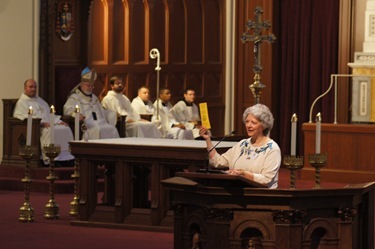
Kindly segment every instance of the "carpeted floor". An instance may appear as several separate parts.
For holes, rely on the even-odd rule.
[[[44,207],[49,199],[49,195],[45,193],[32,192],[30,196],[30,203],[34,210],[34,222],[28,223],[18,222],[19,210],[24,201],[24,193],[21,191],[0,191],[0,249],[20,249],[24,248],[35,249],[73,249],[84,248],[97,249],[108,248],[115,249],[119,248],[134,249],[173,249],[173,233],[158,233],[128,230],[97,228],[71,226],[69,221],[75,218],[68,215],[71,201],[73,197],[72,194],[55,194],[55,200],[60,208],[60,218],[56,220],[44,219]]]

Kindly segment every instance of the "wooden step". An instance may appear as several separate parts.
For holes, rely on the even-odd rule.
[[[9,190],[20,191],[24,190],[25,186],[20,179],[24,178],[25,172],[25,168],[18,166],[14,166],[0,165],[0,190]],[[75,181],[71,176],[74,172],[74,167],[62,167],[60,168],[53,168],[54,172],[58,179],[54,183],[55,193],[74,193]],[[30,169],[30,177],[32,181],[30,185],[30,192],[41,192],[50,193],[50,181],[45,178],[49,175],[49,167],[44,167],[42,168],[34,168]],[[104,168],[98,168],[98,190],[103,189],[104,181],[103,177],[104,173]]]

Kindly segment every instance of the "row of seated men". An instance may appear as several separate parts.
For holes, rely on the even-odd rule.
[[[85,139],[119,138],[119,134],[115,126],[118,115],[126,115],[126,137],[135,137],[165,138],[176,139],[193,139],[199,136],[199,130],[198,123],[200,120],[198,108],[194,103],[195,97],[195,92],[191,89],[187,89],[184,94],[184,99],[180,101],[173,106],[169,101],[171,96],[169,89],[165,88],[160,89],[159,93],[159,97],[154,104],[149,100],[149,89],[146,87],[141,87],[138,91],[138,96],[132,102],[123,94],[124,86],[121,77],[115,76],[110,79],[111,89],[103,99],[101,103],[93,93],[94,85],[97,75],[94,69],[85,68],[81,74],[81,80],[79,84],[72,89],[64,106],[64,115],[75,117],[78,114],[80,119],[86,126]],[[18,100],[14,110],[13,116],[22,120],[28,117],[29,106],[33,109],[32,117],[41,119],[41,141],[43,161],[45,165],[49,165],[49,160],[43,151],[43,145],[50,144],[51,131],[50,127],[54,124],[54,143],[61,146],[61,152],[55,159],[56,163],[71,161],[75,158],[69,151],[69,141],[73,141],[73,134],[67,123],[60,120],[61,116],[55,115],[55,120],[50,121],[50,107],[44,100],[37,95],[37,85],[36,81],[32,79],[27,79],[24,84],[24,92]],[[148,114],[152,115],[151,122],[147,120],[141,119],[140,114]],[[77,106],[80,113],[77,113]]]

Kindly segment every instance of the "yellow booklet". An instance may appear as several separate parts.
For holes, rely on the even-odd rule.
[[[205,102],[203,103],[199,103],[200,114],[201,118],[202,125],[206,127],[207,129],[211,129],[211,127],[209,117],[207,103]]]

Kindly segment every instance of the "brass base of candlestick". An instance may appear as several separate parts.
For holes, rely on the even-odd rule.
[[[25,159],[25,175],[23,179],[21,180],[24,185],[24,192],[25,194],[24,201],[23,205],[19,208],[19,219],[17,219],[21,222],[33,222],[34,220],[34,210],[31,206],[30,201],[30,185],[32,181],[30,177],[30,160],[36,155],[38,148],[34,146],[25,145],[27,146],[22,146],[19,151],[19,155],[24,159]]]
[[[320,176],[320,169],[325,166],[325,164],[327,160],[327,154],[310,154],[309,157],[309,161],[310,165],[316,169],[315,176],[315,188],[319,188],[321,187],[320,184],[321,181]]]
[[[47,219],[58,219],[59,217],[59,207],[55,201],[54,197],[55,191],[55,180],[59,179],[58,178],[55,174],[54,169],[54,163],[55,165],[54,159],[60,154],[61,150],[60,146],[54,145],[55,144],[51,144],[44,146],[44,151],[46,156],[50,158],[49,174],[46,178],[50,183],[50,188],[49,190],[50,198],[48,202],[45,206],[45,212],[44,217]]]
[[[19,209],[19,216],[18,220],[21,222],[33,222],[34,220],[34,210],[31,206],[29,202],[25,202]]]
[[[70,208],[69,215],[72,216],[76,216],[78,213],[79,196],[79,180],[80,176],[79,171],[79,164],[77,160],[77,159],[75,160],[74,173],[70,176],[75,180],[74,191],[74,197],[72,202],[70,202]]]
[[[49,219],[58,219],[59,217],[59,206],[55,201],[55,200],[51,198],[45,206],[45,209],[44,218]]]
[[[285,156],[284,155],[283,164],[286,168],[290,170],[290,189],[295,189],[295,171],[303,168],[303,156],[299,157],[293,156]]]
[[[254,81],[255,79],[254,83],[249,86],[249,87],[251,90],[255,99],[255,104],[261,103],[260,102],[260,98],[263,90],[266,86],[260,81],[261,78],[259,72],[255,72]]]

